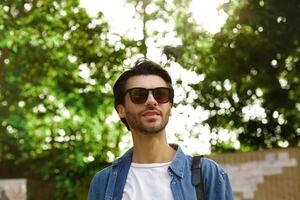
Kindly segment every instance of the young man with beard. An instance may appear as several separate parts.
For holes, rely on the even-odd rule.
[[[97,173],[93,179],[90,186],[88,200],[107,200],[109,199],[118,200],[192,200],[196,199],[196,190],[192,183],[192,157],[184,154],[179,146],[168,144],[166,134],[165,128],[168,122],[173,102],[174,95],[171,78],[168,73],[158,64],[146,59],[139,60],[133,68],[123,73],[116,82],[113,89],[115,100],[115,107],[121,120],[131,132],[134,146],[121,157],[113,162],[111,166]],[[232,193],[228,177],[221,167],[214,162],[202,157],[201,162],[202,169],[201,173],[203,182],[205,200],[233,200]]]

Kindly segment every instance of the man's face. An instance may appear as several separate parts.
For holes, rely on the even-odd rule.
[[[133,103],[128,92],[125,96],[125,101],[124,105],[118,105],[117,109],[120,117],[122,118],[126,118],[131,130],[135,130],[141,133],[146,134],[155,134],[161,132],[166,126],[168,122],[169,117],[172,104],[170,102],[164,103],[159,104],[153,96],[150,91],[146,102],[141,104],[137,104]],[[166,83],[161,77],[154,75],[137,75],[129,78],[126,83],[126,92],[128,89],[140,87],[141,88],[151,89],[161,87],[167,87]]]

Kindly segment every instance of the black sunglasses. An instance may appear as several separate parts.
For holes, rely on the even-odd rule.
[[[166,87],[159,87],[150,89],[142,88],[134,88],[128,89],[124,94],[129,93],[130,98],[133,103],[136,104],[143,104],[147,101],[149,93],[149,91],[151,91],[154,98],[159,104],[170,102],[172,102],[173,96],[173,89]]]

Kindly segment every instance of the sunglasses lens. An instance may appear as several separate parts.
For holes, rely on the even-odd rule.
[[[148,97],[148,91],[146,89],[142,88],[134,88],[129,91],[129,94],[132,102],[136,104],[140,104],[145,103]]]
[[[152,91],[152,94],[155,99],[157,102],[158,103],[166,103],[170,101],[171,101],[172,95],[172,91],[170,88],[164,87],[161,87],[152,89],[140,88],[134,88],[130,89],[127,91],[129,94],[131,101],[136,104],[142,104],[146,102],[148,98],[149,92],[150,91]]]
[[[171,90],[168,88],[155,88],[153,91],[153,95],[155,99],[158,103],[166,103],[171,100]]]

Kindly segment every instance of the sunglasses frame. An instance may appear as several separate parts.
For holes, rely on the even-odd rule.
[[[153,98],[157,101],[157,103],[161,104],[169,102],[173,102],[172,101],[174,94],[173,89],[168,87],[161,87],[151,88],[147,89],[149,88],[137,87],[133,87],[135,88],[131,88],[125,91],[125,95],[124,96],[128,93],[129,93],[130,100],[135,104],[144,104],[147,100],[149,96],[149,91],[153,92],[152,93]],[[141,89],[145,91],[147,91],[147,98],[146,96],[144,101],[143,99],[143,102],[137,102],[137,101],[133,99],[131,92],[132,91],[136,89]],[[160,89],[166,89],[170,92],[169,93],[167,101],[161,101],[158,99],[157,98],[154,92],[155,90],[159,90]]]

